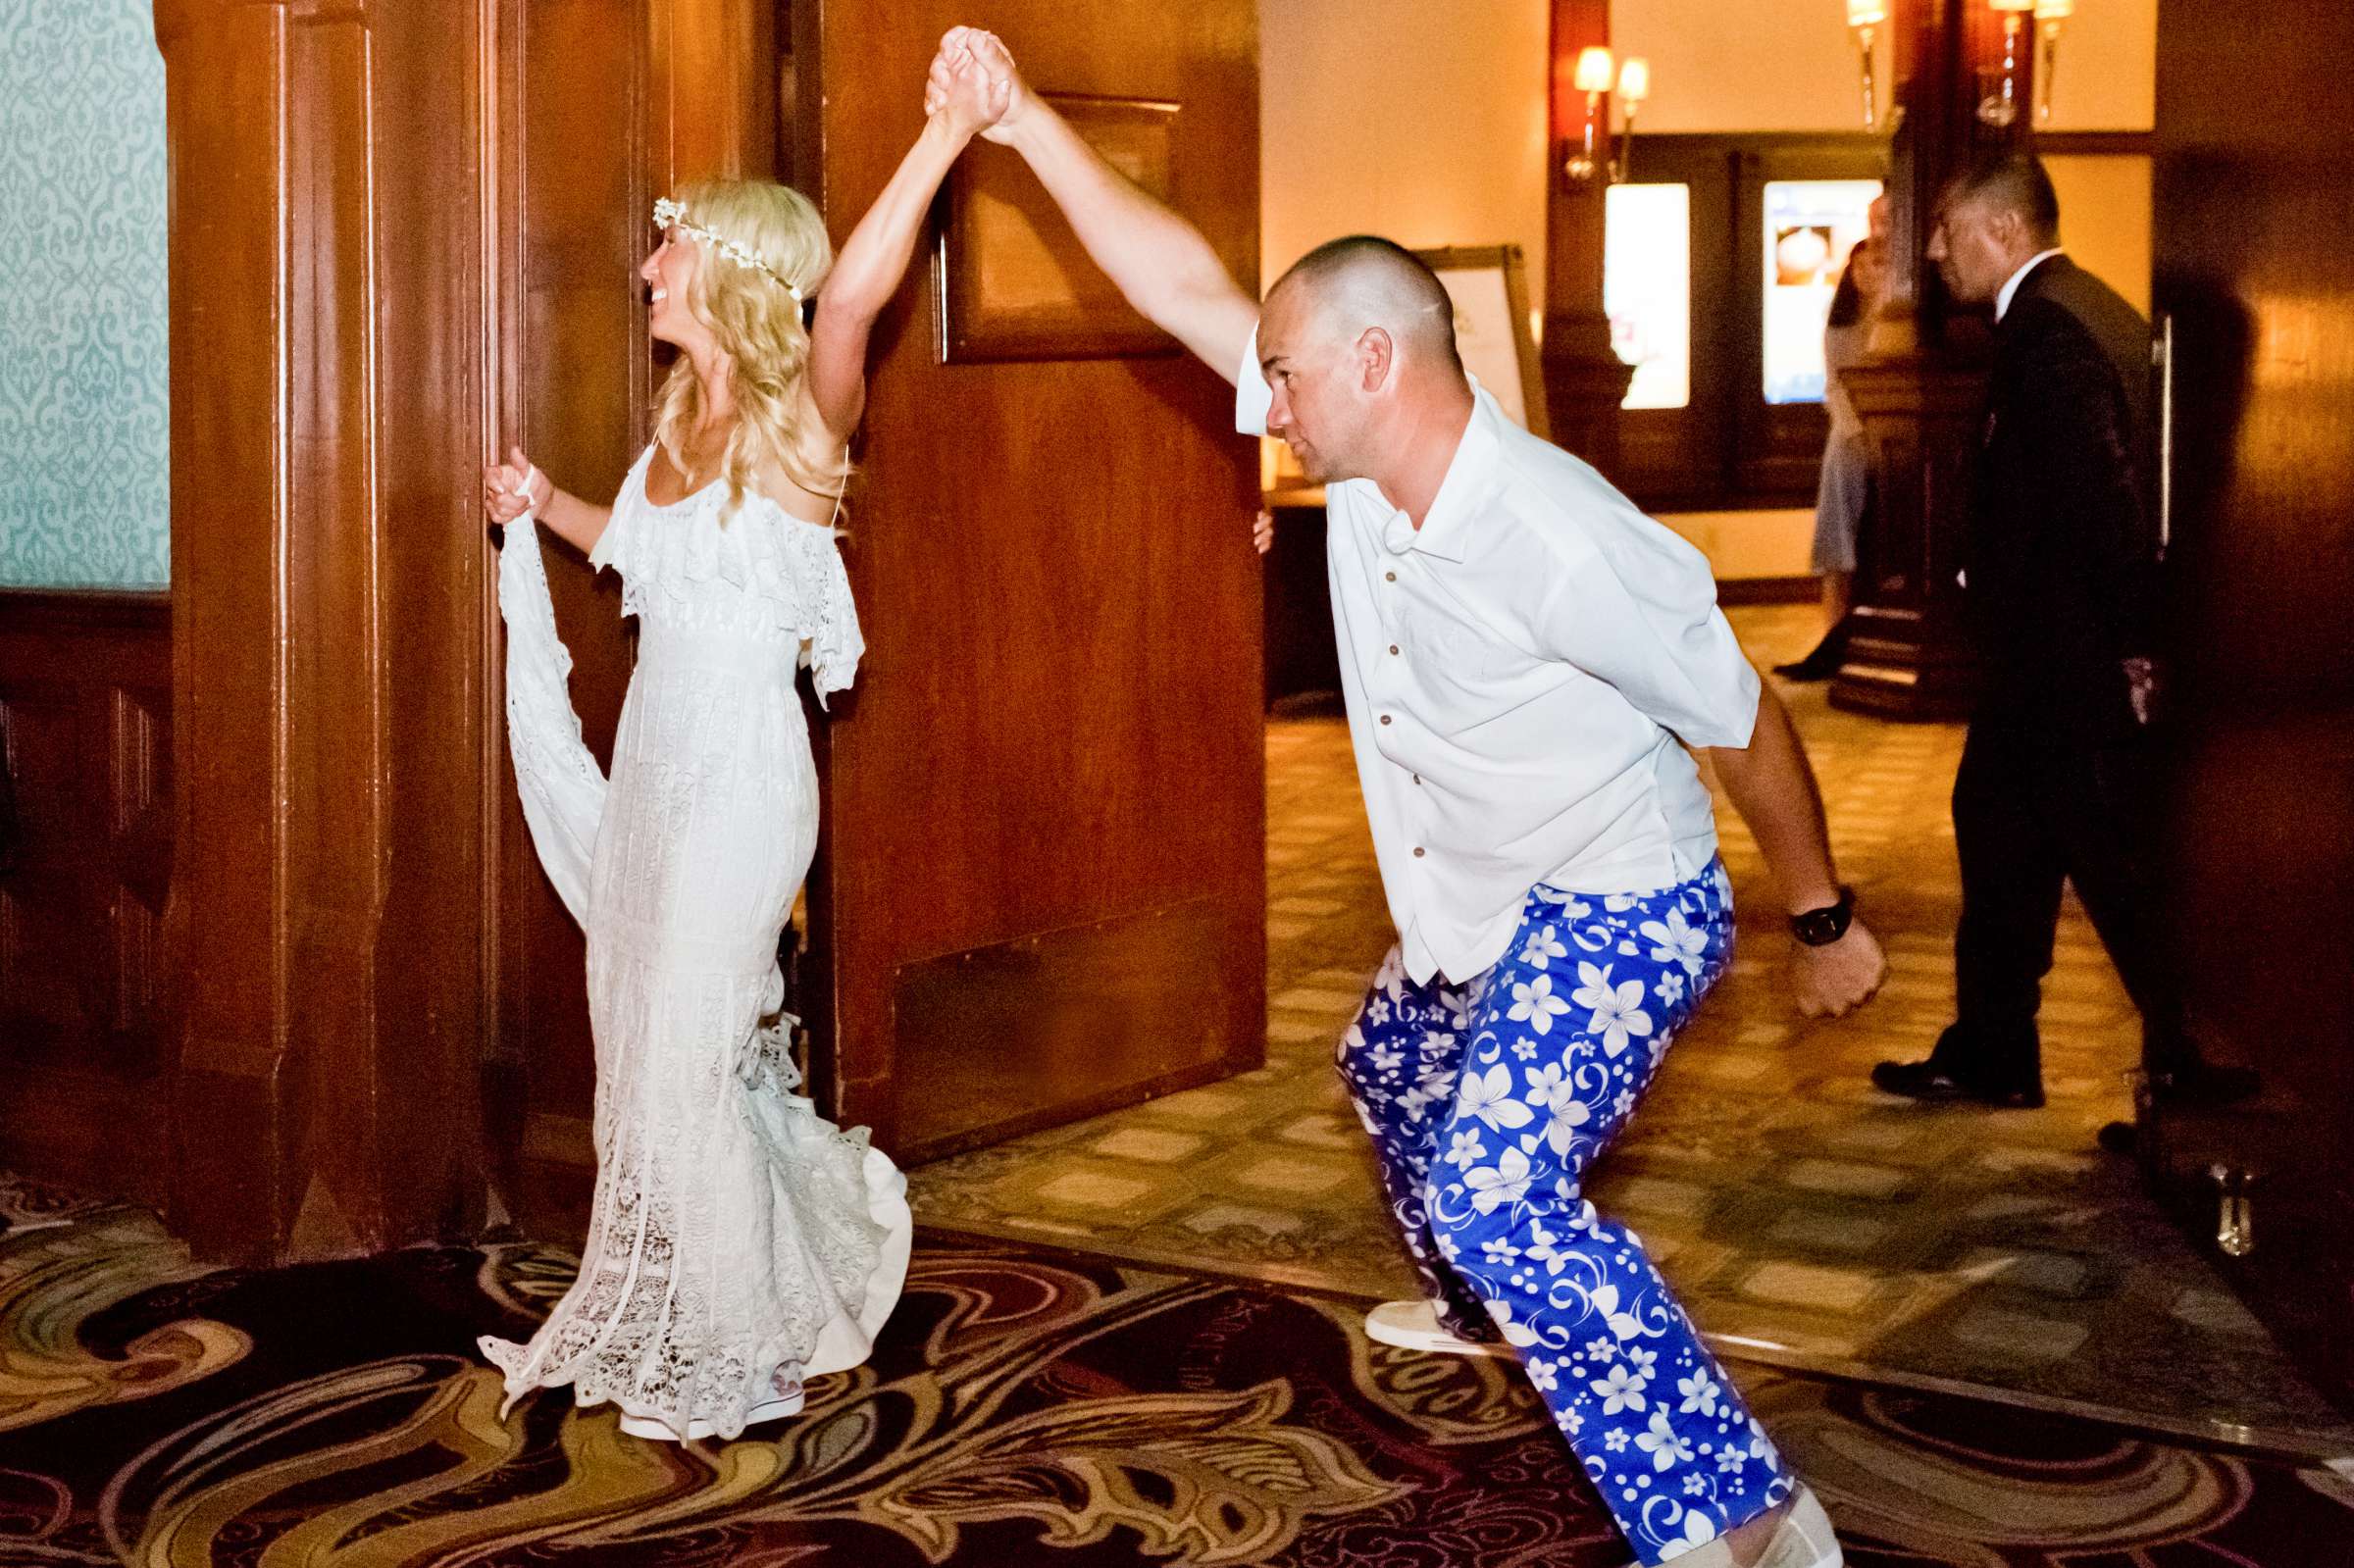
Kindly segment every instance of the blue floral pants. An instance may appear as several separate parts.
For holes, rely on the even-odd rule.
[[[1473,1338],[1507,1340],[1643,1563],[1667,1562],[1784,1500],[1795,1484],[1762,1428],[1739,1400],[1631,1231],[1606,1224],[1580,1192],[1583,1174],[1622,1129],[1675,1036],[1728,963],[1733,936],[1731,888],[1720,861],[1687,883],[1650,895],[1578,895],[1540,885],[1529,892],[1511,948],[1489,972],[1460,987],[1410,982],[1394,950],[1339,1049],[1339,1069],[1375,1146],[1390,1206],[1426,1291],[1450,1325]]]

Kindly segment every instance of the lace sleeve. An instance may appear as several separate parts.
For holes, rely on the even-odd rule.
[[[812,684],[822,708],[830,694],[848,688],[855,679],[856,667],[865,647],[845,571],[830,539],[824,545],[824,565],[819,591],[814,594],[812,624],[807,628],[808,645],[805,661],[812,672]]]
[[[541,865],[576,921],[585,923],[589,864],[608,783],[582,737],[581,724],[568,696],[571,656],[558,635],[536,525],[528,514],[508,526],[498,568],[498,595],[506,630],[506,707],[511,750],[524,815]]]

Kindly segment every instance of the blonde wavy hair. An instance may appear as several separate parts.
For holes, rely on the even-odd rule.
[[[710,329],[727,359],[737,419],[725,449],[721,471],[729,485],[729,513],[741,504],[746,484],[765,462],[772,461],[796,484],[818,495],[840,496],[852,471],[845,451],[830,462],[814,463],[804,454],[809,416],[797,395],[811,347],[798,299],[814,296],[834,263],[830,238],[816,206],[797,191],[769,181],[704,180],[684,184],[675,195],[690,222],[755,253],[775,276],[735,261],[691,234],[702,257],[687,301],[693,315]],[[689,474],[684,442],[705,414],[702,386],[689,359],[682,354],[659,391],[654,436],[681,475]]]

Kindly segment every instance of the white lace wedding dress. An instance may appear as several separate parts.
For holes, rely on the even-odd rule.
[[[805,660],[821,698],[849,684],[862,644],[833,533],[751,494],[729,516],[724,482],[661,508],[645,498],[648,450],[628,477],[590,560],[623,576],[625,613],[640,618],[640,651],[617,733],[609,785],[581,737],[534,523],[511,524],[498,570],[507,631],[507,715],[524,812],[543,868],[588,936],[588,978],[596,1061],[594,1202],[579,1278],[529,1345],[484,1337],[482,1351],[504,1372],[509,1400],[534,1388],[572,1384],[578,1405],[616,1402],[627,1429],[651,1436],[737,1438],[747,1424],[798,1411],[802,1378],[858,1364],[898,1297],[912,1231],[900,1173],[857,1132],[846,1135],[815,1114],[788,1055],[778,940],[815,848],[818,786],[793,673]]]

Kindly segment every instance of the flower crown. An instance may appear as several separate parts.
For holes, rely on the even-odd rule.
[[[774,269],[755,251],[689,218],[684,204],[668,197],[656,199],[653,209],[653,222],[657,228],[666,230],[675,227],[694,236],[712,250],[741,265],[756,270],[786,289],[797,304],[803,299],[801,290]]]

